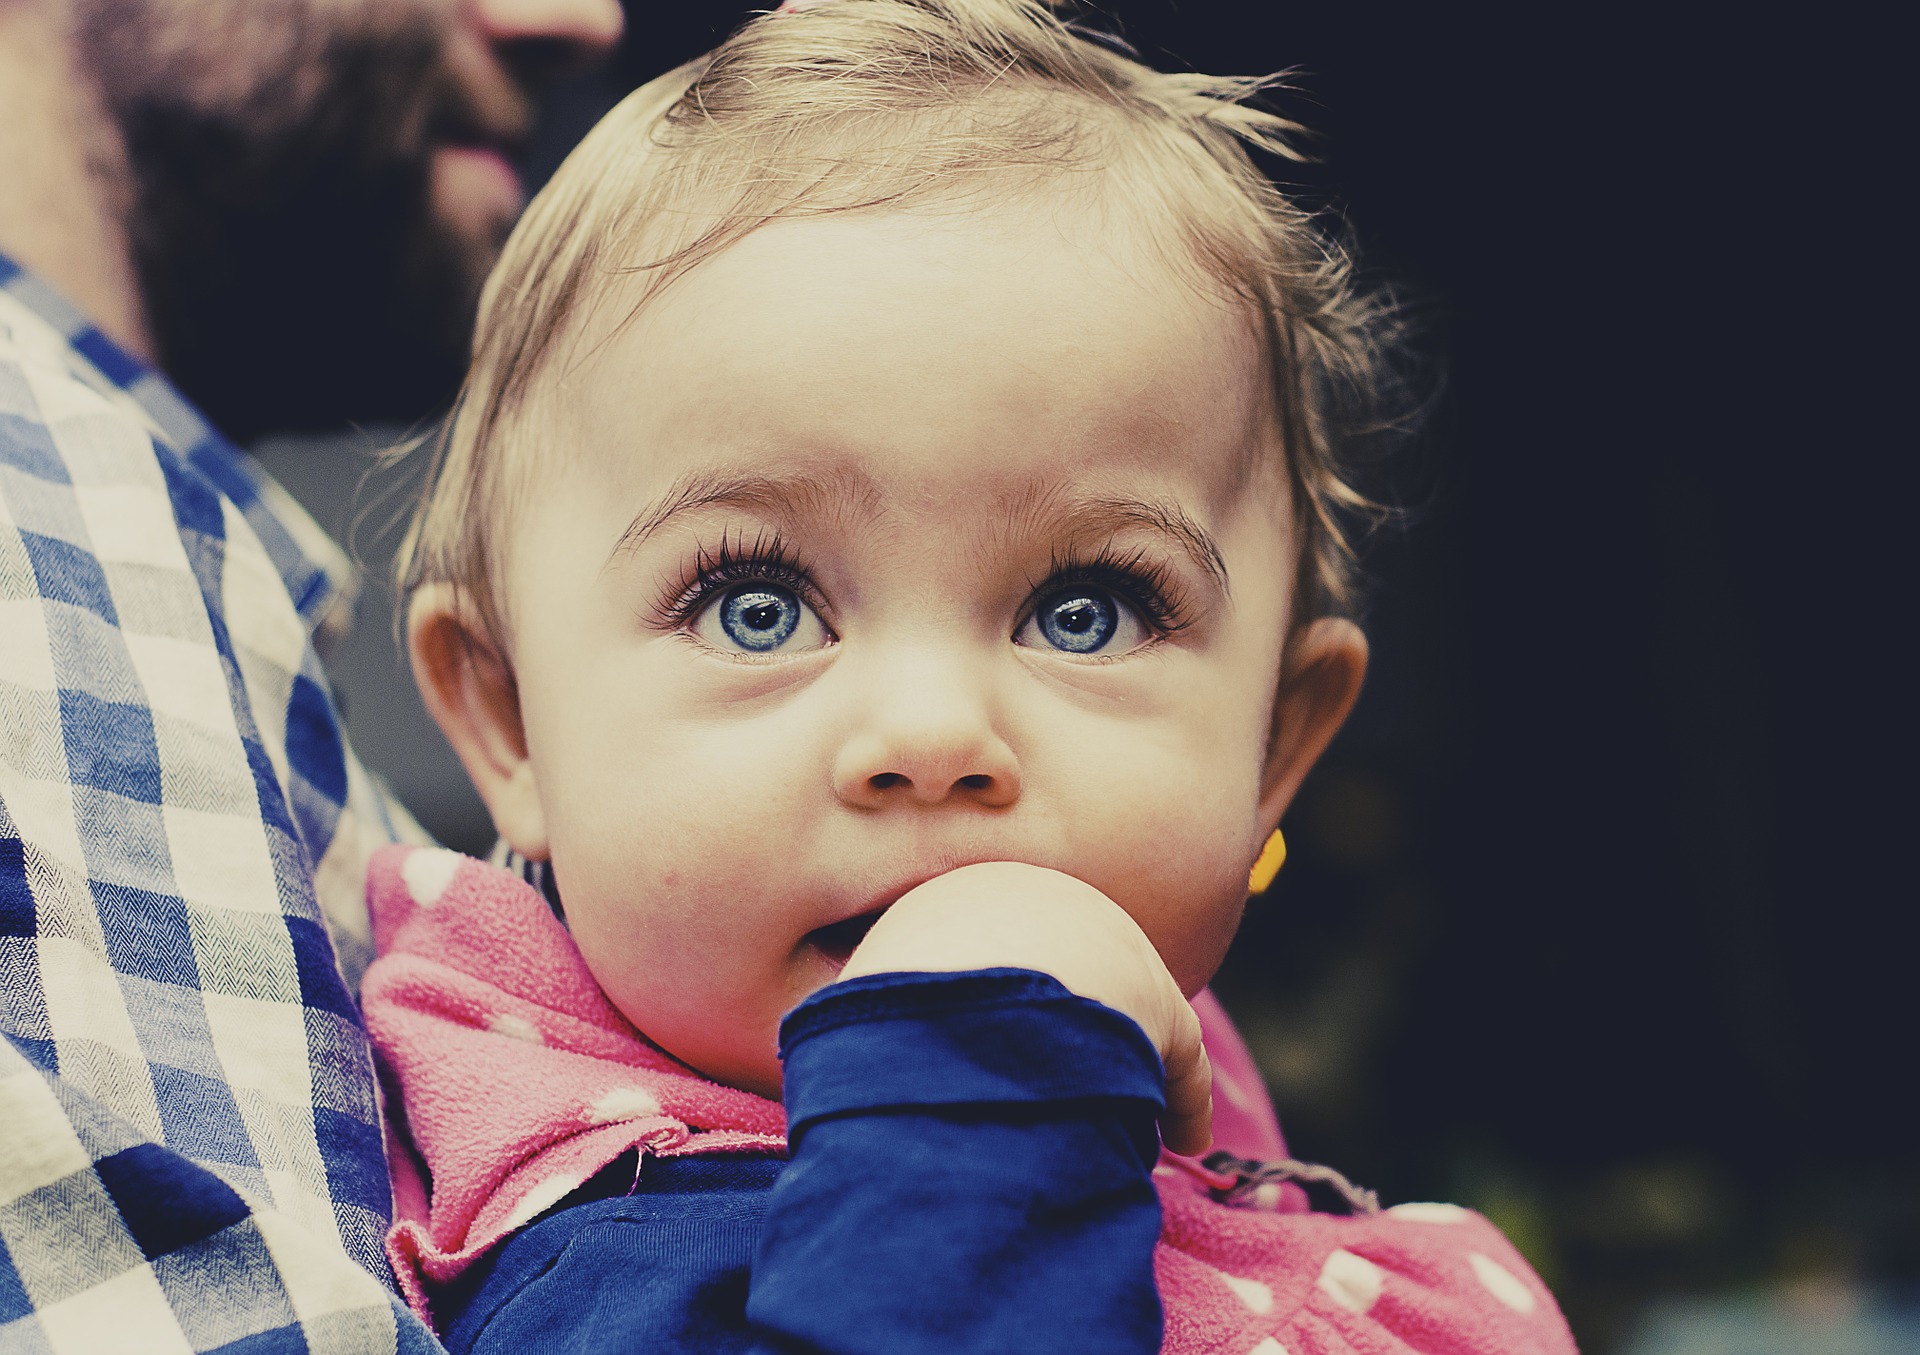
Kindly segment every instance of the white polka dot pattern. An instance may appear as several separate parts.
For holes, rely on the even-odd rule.
[[[1384,1286],[1384,1276],[1379,1267],[1365,1258],[1343,1249],[1336,1249],[1327,1258],[1317,1282],[1319,1288],[1340,1306],[1357,1315],[1365,1315],[1377,1300]]]
[[[597,1098],[588,1108],[589,1119],[594,1123],[604,1124],[661,1114],[661,1105],[654,1095],[642,1088],[627,1086],[612,1089]]]
[[[1407,1221],[1436,1224],[1450,1224],[1460,1222],[1470,1217],[1469,1211],[1455,1204],[1431,1202],[1409,1202],[1390,1207],[1386,1212],[1395,1218]]]
[[[1274,1304],[1274,1296],[1270,1287],[1263,1282],[1220,1272],[1220,1278],[1240,1299],[1245,1306],[1254,1314],[1264,1315],[1272,1311]]]
[[[463,859],[459,854],[442,849],[426,849],[409,852],[402,865],[401,874],[409,894],[419,908],[432,908],[437,904],[454,877]]]
[[[518,1015],[507,1013],[495,1013],[488,1016],[487,1027],[491,1032],[510,1038],[533,1044],[544,1044],[545,1040],[541,1030],[531,1021]]]
[[[1473,1251],[1467,1255],[1469,1262],[1484,1287],[1500,1302],[1516,1312],[1524,1314],[1533,1312],[1537,1305],[1537,1299],[1531,1289],[1508,1269],[1481,1253]]]
[[[508,1231],[522,1227],[579,1187],[580,1182],[563,1175],[550,1178],[537,1184],[519,1202],[512,1211],[505,1225]]]
[[[1289,1355],[1289,1351],[1275,1338],[1269,1337],[1264,1339],[1250,1351],[1247,1355]]]

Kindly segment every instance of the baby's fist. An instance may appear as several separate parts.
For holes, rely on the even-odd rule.
[[[930,880],[902,896],[879,920],[851,956],[840,976],[844,979],[885,972],[950,972],[999,967],[1022,968],[1049,974],[1075,994],[1101,1003],[1134,1019],[1157,1048],[1167,1071],[1167,1112],[1161,1123],[1162,1138],[1172,1151],[1196,1155],[1210,1145],[1211,1077],[1196,1016],[1143,931],[1124,910],[1093,886],[1061,872],[1015,862],[991,862],[962,867]]]

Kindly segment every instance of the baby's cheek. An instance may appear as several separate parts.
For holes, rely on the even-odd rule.
[[[1190,997],[1210,982],[1222,963],[1235,935],[1245,907],[1245,891],[1243,887],[1233,895],[1205,900],[1186,916],[1177,930],[1177,940],[1171,939],[1161,950],[1163,961],[1184,993]]]
[[[642,1034],[703,1074],[719,1082],[776,1098],[780,1095],[777,1029],[783,1013],[832,976],[807,984],[795,972],[787,948],[765,937],[768,930],[750,910],[691,906],[689,898],[655,898],[647,909],[610,910],[596,914],[597,925],[576,932],[584,960],[607,997]]]
[[[1168,839],[1150,870],[1137,872],[1124,889],[1105,891],[1125,908],[1144,931],[1177,983],[1189,996],[1209,982],[1222,961],[1238,927],[1246,902],[1246,866],[1238,864],[1237,845],[1221,842],[1206,850],[1181,849]]]

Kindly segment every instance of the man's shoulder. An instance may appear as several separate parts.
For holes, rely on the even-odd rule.
[[[106,381],[65,332],[17,293],[18,280],[13,287],[0,287],[0,463],[49,485],[79,486],[158,484],[157,440],[162,433],[138,401]]]
[[[358,574],[345,554],[282,487],[217,433],[165,377],[128,355],[44,285],[0,256],[0,474],[12,482],[16,500],[64,501],[69,510],[105,514],[111,526],[92,537],[96,547],[114,553],[169,529],[168,520],[219,539],[235,532],[257,543],[269,575],[276,575],[299,617],[299,630],[324,645],[348,628],[358,587]],[[27,528],[15,511],[12,525]]]

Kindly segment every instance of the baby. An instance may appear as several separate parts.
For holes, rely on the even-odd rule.
[[[1547,1292],[1485,1220],[1445,1205],[1317,1215],[1283,1168],[1239,1160],[1285,1155],[1241,1048],[1202,993],[1236,930],[1257,858],[1360,689],[1367,646],[1350,620],[1342,456],[1374,381],[1379,311],[1353,290],[1344,260],[1250,164],[1247,143],[1280,150],[1287,124],[1235,102],[1252,83],[1160,74],[1076,34],[1033,0],[830,0],[757,18],[712,55],[639,90],[590,134],[527,213],[485,293],[470,377],[406,551],[410,648],[425,698],[489,806],[504,847],[494,866],[421,851],[381,857],[369,885],[383,957],[366,979],[366,1012],[418,1157],[399,1151],[395,1271],[455,1349],[926,1351],[1567,1351],[1572,1344]],[[1211,1063],[1222,1064],[1221,1157],[1209,1158]]]

